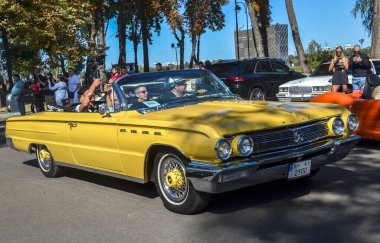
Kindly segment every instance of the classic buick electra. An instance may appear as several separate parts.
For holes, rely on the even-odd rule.
[[[138,74],[120,78],[112,84],[111,99],[113,105],[98,104],[98,112],[75,112],[68,110],[44,112],[20,117],[9,118],[6,123],[7,145],[19,151],[35,153],[41,172],[47,177],[62,176],[67,166],[125,179],[140,183],[154,182],[165,207],[174,212],[185,214],[197,213],[206,207],[212,194],[221,193],[253,185],[281,179],[290,180],[304,179],[315,175],[322,166],[343,159],[361,138],[352,134],[358,127],[358,118],[342,106],[331,104],[297,103],[286,103],[243,100],[232,94],[224,84],[210,72],[205,70],[187,70]]]

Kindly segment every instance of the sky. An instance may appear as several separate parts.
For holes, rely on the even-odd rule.
[[[297,20],[302,43],[305,49],[310,41],[314,39],[323,46],[334,47],[338,45],[357,44],[362,37],[364,40],[363,47],[369,46],[371,41],[368,33],[364,30],[360,16],[355,19],[351,12],[356,0],[293,0],[294,9]],[[201,37],[200,60],[235,59],[234,38],[234,33],[236,26],[235,21],[234,0],[230,0],[229,4],[223,7],[222,11],[225,13],[225,26],[221,31],[215,32],[208,31]],[[171,48],[171,43],[177,42],[164,21],[160,34],[153,33],[153,43],[149,47],[149,61],[151,66],[157,62],[175,62],[175,50]],[[114,21],[110,21],[106,38],[108,49],[106,63],[107,67],[118,62],[118,40],[115,36],[117,32],[117,27]],[[289,24],[285,4],[285,0],[271,0],[272,14],[272,20],[271,24]],[[240,11],[238,14],[239,29],[246,30],[246,18],[245,11]],[[289,54],[295,54],[295,48],[291,33],[290,26],[288,28],[289,50]],[[189,37],[186,37],[185,52],[185,61],[190,60],[191,46]],[[127,62],[133,62],[134,56],[131,42],[127,42]],[[143,64],[142,49],[141,44],[139,47],[138,60],[139,64]]]

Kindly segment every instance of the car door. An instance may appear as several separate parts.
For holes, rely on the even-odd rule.
[[[276,84],[273,81],[273,75],[272,68],[270,64],[269,60],[261,60],[256,63],[256,64],[253,77],[252,84],[251,88],[256,87],[262,87],[266,90],[264,90],[266,98],[270,98],[273,97],[273,92],[274,88],[272,86]]]
[[[117,113],[111,113],[111,117],[103,117],[98,113],[91,113],[85,112],[72,114],[72,119],[69,123],[69,135],[73,157],[77,164],[96,169],[106,170],[110,172],[123,172],[123,168],[121,164],[118,152],[117,136],[118,130],[118,122],[125,114],[125,110]]]

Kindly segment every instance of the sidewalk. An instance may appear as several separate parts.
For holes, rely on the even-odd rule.
[[[16,116],[20,116],[20,113],[18,112],[12,112],[14,113],[10,112],[12,113],[1,113],[0,116],[0,124],[3,120],[4,122],[7,118]]]

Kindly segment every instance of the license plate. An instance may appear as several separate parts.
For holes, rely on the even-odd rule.
[[[291,102],[291,98],[290,97],[282,98],[278,97],[279,102]]]
[[[293,179],[306,176],[310,174],[311,166],[311,160],[306,160],[300,162],[289,164],[288,173],[288,179]]]

